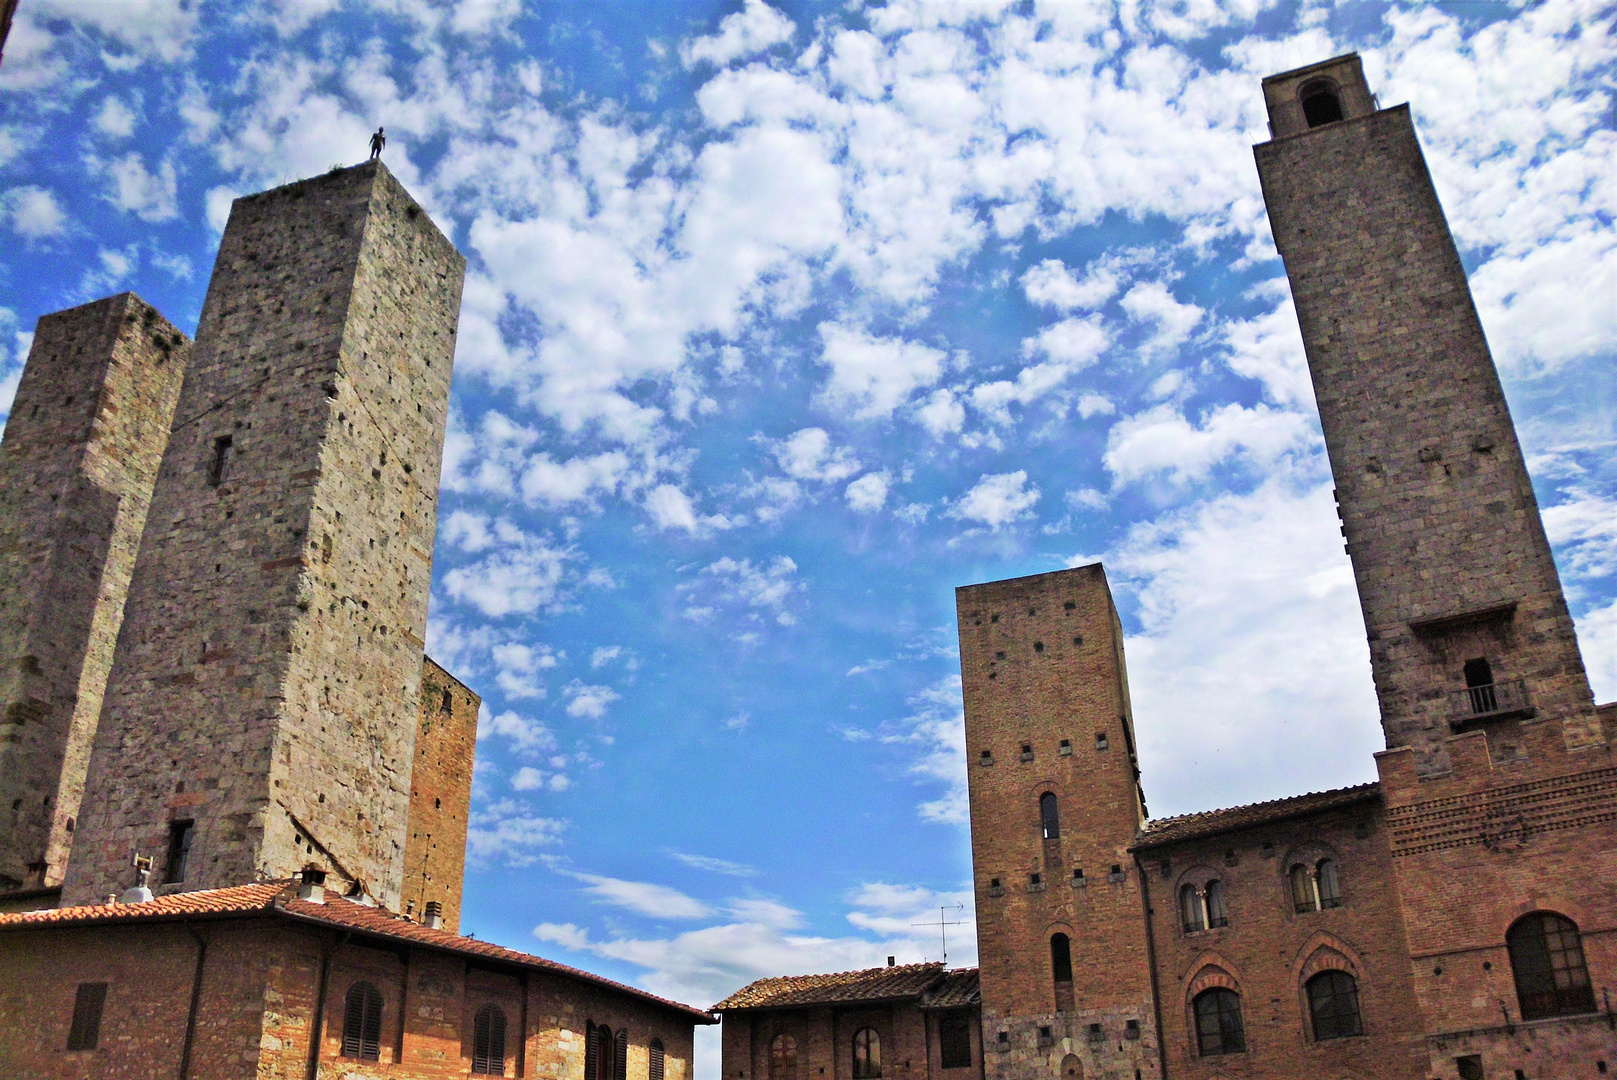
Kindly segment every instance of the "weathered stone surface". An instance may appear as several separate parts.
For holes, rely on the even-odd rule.
[[[191,342],[135,294],[125,293],[41,318],[0,446],[0,671],[0,889],[45,889],[61,884],[71,846],[88,759],[123,611],[125,597]]]
[[[425,658],[421,682],[419,722],[412,770],[403,892],[403,910],[423,918],[428,901],[442,904],[443,929],[458,931],[465,860],[478,713],[482,698],[429,658]]]
[[[440,463],[464,261],[384,167],[375,162],[237,200],[222,242],[131,585],[63,896],[65,903],[87,903],[132,882],[131,853],[155,856],[160,884],[173,823],[196,823],[184,880],[161,888],[196,889],[288,876],[308,864],[330,871],[333,886],[362,887],[392,908],[400,903]]]

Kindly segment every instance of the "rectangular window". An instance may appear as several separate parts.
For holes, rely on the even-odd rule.
[[[971,1019],[968,1013],[946,1013],[941,1016],[939,1022],[939,1033],[941,1057],[941,1067],[946,1069],[971,1067],[970,1028]]]
[[[167,861],[165,865],[164,884],[179,883],[186,880],[186,868],[194,836],[194,822],[190,820],[171,822]]]
[[[66,1047],[68,1051],[96,1050],[99,1039],[99,1032],[108,983],[80,983],[77,988],[73,1017]]]
[[[209,473],[209,484],[216,487],[222,484],[228,477],[232,454],[233,436],[224,436],[214,439],[214,452]]]

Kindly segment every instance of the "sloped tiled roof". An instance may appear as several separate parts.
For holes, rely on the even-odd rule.
[[[867,969],[827,974],[773,977],[755,981],[713,1006],[713,1011],[881,1001],[919,997],[943,979],[945,972],[944,964],[934,962]]]
[[[0,915],[0,931],[254,916],[269,916],[349,930],[357,933],[553,973],[608,988],[683,1014],[696,1023],[709,1024],[717,1022],[709,1013],[563,964],[408,920],[387,910],[354,902],[328,893],[324,904],[298,898],[288,882],[270,882],[167,895],[139,904],[89,905]]]
[[[1143,850],[1314,814],[1381,798],[1379,784],[1374,782],[1365,784],[1242,806],[1171,817],[1148,822],[1130,849]]]
[[[962,1007],[980,1004],[980,986],[978,968],[963,968],[947,971],[939,982],[923,994],[920,1005],[926,1009],[941,1009]]]

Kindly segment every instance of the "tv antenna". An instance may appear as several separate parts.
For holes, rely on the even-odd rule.
[[[942,958],[945,963],[947,960],[947,927],[951,925],[957,926],[965,924],[959,920],[951,921],[946,919],[946,913],[950,910],[950,905],[940,905],[939,912],[939,918],[935,924],[931,921],[912,923],[911,926],[931,926],[935,925],[939,928],[943,952]],[[963,911],[963,904],[957,903],[952,906],[954,912],[958,914]]]

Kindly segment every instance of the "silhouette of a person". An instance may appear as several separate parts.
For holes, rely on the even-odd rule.
[[[386,139],[383,128],[379,126],[376,132],[371,136],[370,143],[370,159],[378,159],[386,143]]]

